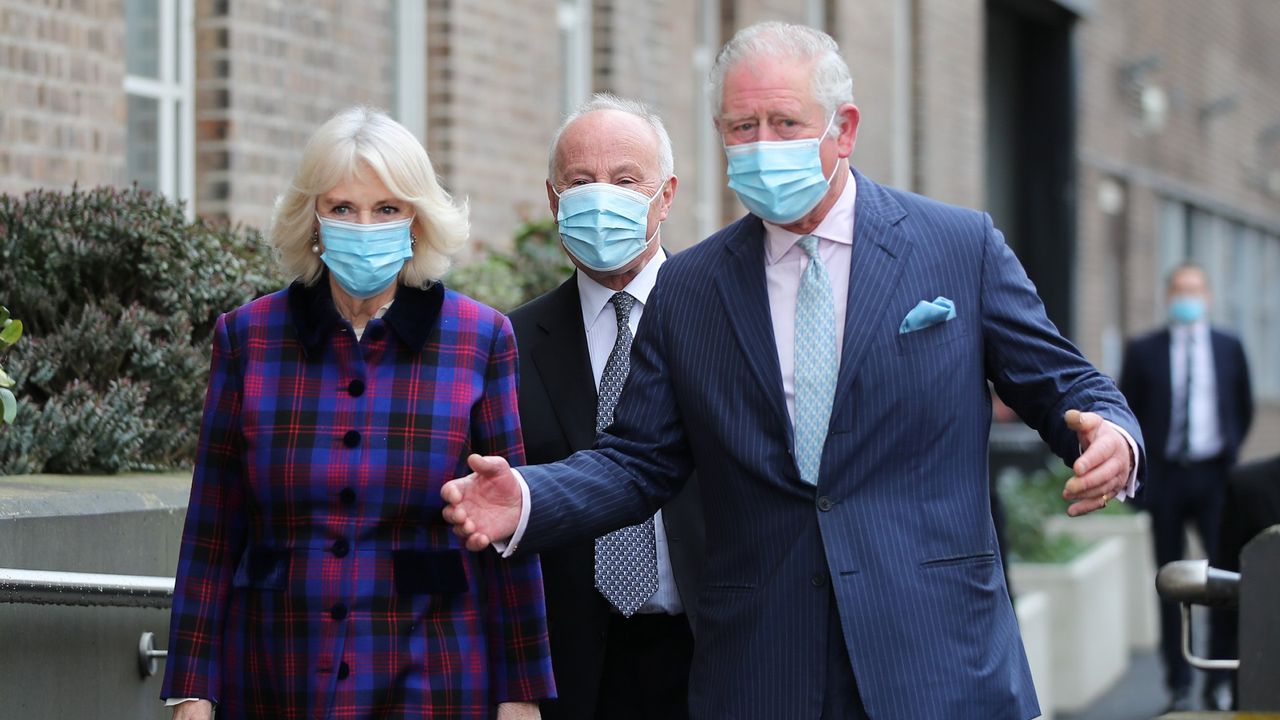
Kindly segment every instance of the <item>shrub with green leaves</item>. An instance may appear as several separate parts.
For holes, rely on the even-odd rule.
[[[445,280],[446,285],[504,312],[511,310],[560,284],[575,269],[562,250],[554,219],[525,223],[516,233],[513,253],[490,251],[480,260],[456,267],[450,271]]]
[[[11,389],[16,383],[5,371],[0,365],[0,422],[7,424],[11,423],[16,417],[17,405],[16,399]],[[5,307],[0,305],[0,356],[9,348],[13,346],[21,336],[23,328],[21,321],[11,317],[9,310]]]
[[[283,285],[270,251],[254,230],[186,220],[182,207],[158,195],[134,189],[97,188],[67,192],[33,191],[21,197],[0,195],[0,289],[15,314],[24,319],[26,339],[5,357],[20,402],[13,425],[0,428],[0,473],[86,473],[167,468],[189,465],[193,457],[207,376],[211,331],[218,315]]]
[[[1068,562],[1088,549],[1089,543],[1064,534],[1048,534],[1045,529],[1046,521],[1052,516],[1065,513],[1067,506],[1062,494],[1066,482],[1072,475],[1071,469],[1054,458],[1046,467],[1025,475],[1019,470],[1010,468],[999,476],[997,486],[1005,510],[1006,532],[1011,558],[1017,561],[1039,563],[1059,563]],[[1115,503],[1103,511],[1112,512],[1130,512],[1120,503]]]

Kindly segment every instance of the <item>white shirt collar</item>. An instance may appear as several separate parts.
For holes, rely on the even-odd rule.
[[[853,241],[854,211],[856,198],[856,178],[853,173],[845,170],[849,173],[842,192],[821,222],[810,234],[834,242],[851,245]],[[801,236],[772,223],[764,221],[766,233],[766,263],[771,265],[781,260],[796,243]]]
[[[602,285],[583,272],[578,270],[577,277],[579,296],[583,315],[584,327],[591,328],[609,303],[616,291]],[[659,268],[665,262],[666,253],[660,246],[657,252],[634,278],[622,289],[637,300],[641,306],[645,305],[655,284]]]

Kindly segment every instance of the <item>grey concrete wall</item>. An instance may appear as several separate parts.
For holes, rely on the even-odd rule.
[[[190,480],[189,474],[158,476],[81,477],[77,476],[0,476],[0,567],[160,576],[174,575]],[[137,645],[142,631],[154,632],[158,648],[167,649],[169,610],[0,604],[0,718],[31,720],[78,718],[124,719],[167,718],[170,714],[159,700],[163,662],[157,675],[143,680],[137,669]]]

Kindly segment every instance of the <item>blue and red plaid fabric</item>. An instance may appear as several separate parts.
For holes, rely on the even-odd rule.
[[[326,277],[311,288],[296,284],[226,314],[216,324],[211,373],[178,569],[163,697],[200,697],[218,702],[219,718],[490,718],[498,702],[533,701],[554,695],[540,569],[537,558],[502,560],[494,553],[469,554],[441,518],[443,482],[469,472],[464,461],[471,452],[523,460],[516,396],[517,356],[510,324],[501,314],[437,284],[426,291],[401,287],[385,318],[370,321],[360,341],[335,311]]]

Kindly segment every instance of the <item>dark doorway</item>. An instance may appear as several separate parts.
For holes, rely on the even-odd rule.
[[[1076,82],[1071,33],[1077,16],[1055,0],[988,0],[986,11],[987,147],[987,203],[994,221],[1027,270],[1045,304],[1048,316],[1064,334],[1071,335],[1073,316],[1072,300],[1076,234],[1075,189]]]

